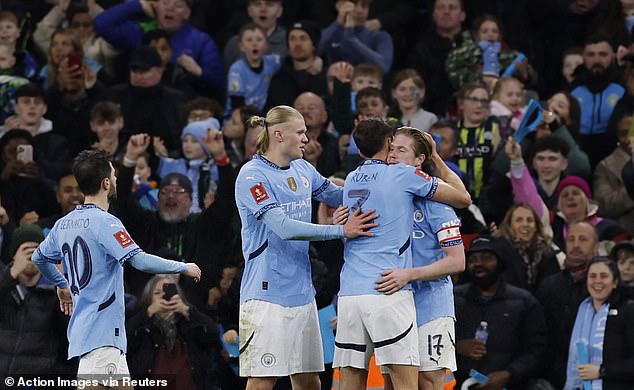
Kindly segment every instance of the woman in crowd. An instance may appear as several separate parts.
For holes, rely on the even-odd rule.
[[[540,282],[546,277],[560,271],[560,266],[556,254],[558,248],[553,248],[551,240],[544,228],[542,223],[538,216],[528,203],[516,203],[509,209],[494,236],[499,237],[509,245],[514,255],[507,257],[504,277],[506,281],[514,285],[531,291],[535,291]]]
[[[612,259],[597,257],[592,260],[588,270],[586,286],[590,296],[580,303],[570,342],[565,390],[584,389],[584,381],[590,381],[593,389],[616,390],[632,389],[634,385],[634,302],[623,299],[617,287],[620,282],[619,268]]]

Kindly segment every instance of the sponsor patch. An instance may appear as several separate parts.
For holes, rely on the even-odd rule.
[[[431,177],[426,173],[421,170],[422,169],[417,168],[415,171],[416,174],[428,181],[431,181]]]
[[[122,248],[126,248],[131,245],[135,243],[134,242],[125,230],[122,230],[115,233],[114,236],[117,241],[121,246]]]
[[[262,183],[259,183],[249,189],[254,199],[258,204],[264,201],[265,200],[269,199],[269,196],[264,187]]]

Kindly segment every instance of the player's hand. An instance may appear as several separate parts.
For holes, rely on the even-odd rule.
[[[456,352],[459,354],[474,360],[479,360],[487,354],[486,345],[483,341],[475,339],[464,339],[456,341]]]
[[[600,366],[591,364],[580,364],[579,366],[578,364],[579,375],[580,379],[585,380],[594,380],[599,378],[600,372]]]
[[[382,272],[383,277],[374,282],[378,285],[375,288],[376,290],[385,294],[390,295],[395,293],[401,290],[405,285],[411,281],[411,268],[396,268],[398,269],[387,270]]]
[[[201,269],[194,263],[187,263],[187,270],[185,273],[185,275],[192,277],[197,284],[200,281],[201,277]]]
[[[70,316],[73,310],[72,303],[71,293],[69,287],[63,288],[57,288],[57,293],[60,303],[60,308],[62,312],[66,315]]]
[[[348,220],[349,214],[349,210],[348,206],[342,205],[341,205],[334,211],[333,216],[332,224],[335,225],[344,225]]]
[[[499,390],[503,389],[510,379],[512,375],[508,371],[502,370],[500,371],[495,371],[488,374],[489,381],[483,384],[478,387],[479,389],[488,390]]]
[[[344,225],[344,236],[347,238],[355,238],[361,236],[371,236],[375,235],[367,230],[372,228],[378,226],[378,223],[371,222],[378,217],[378,214],[374,214],[376,210],[372,209],[362,214],[360,209],[357,209]]]

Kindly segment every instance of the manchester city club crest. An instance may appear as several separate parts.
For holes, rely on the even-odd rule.
[[[287,179],[287,183],[289,187],[292,191],[296,191],[297,189],[297,185],[295,180],[294,177],[288,177]]]
[[[416,210],[414,213],[414,218],[415,222],[422,222],[424,219],[424,215],[421,210]]]

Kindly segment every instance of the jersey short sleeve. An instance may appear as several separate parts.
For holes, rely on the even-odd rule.
[[[441,247],[448,247],[463,244],[460,231],[461,222],[452,208],[445,204],[433,201],[427,201],[425,204],[425,209],[424,214],[427,216],[430,227],[437,238],[438,242]]]
[[[98,235],[98,240],[100,244],[104,249],[106,253],[114,258],[122,265],[129,259],[142,250],[133,240],[121,222],[115,216],[110,216],[101,220],[102,226],[99,226]]]
[[[252,170],[240,173],[236,183],[236,197],[239,204],[243,204],[258,220],[266,211],[279,206],[278,200],[276,199],[269,182],[263,173]]]
[[[436,178],[431,176],[424,172],[419,168],[412,167],[404,164],[396,164],[394,167],[398,182],[405,191],[426,199],[431,199],[436,192],[438,186],[438,182]]]

